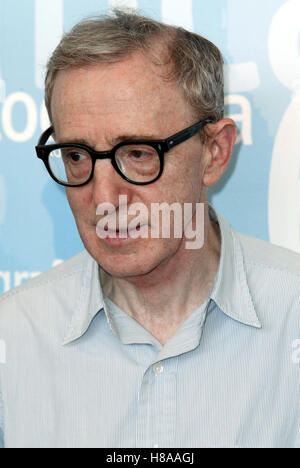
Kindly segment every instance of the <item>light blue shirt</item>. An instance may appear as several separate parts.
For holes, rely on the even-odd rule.
[[[0,297],[0,340],[5,343],[6,359],[0,357],[0,445],[10,448],[149,447],[178,448],[215,447],[300,447],[300,354],[296,348],[300,335],[300,256],[287,250],[235,233],[223,217],[218,216],[222,239],[221,257],[218,272],[207,301],[187,319],[174,336],[163,346],[145,329],[102,295],[98,264],[85,252]]]

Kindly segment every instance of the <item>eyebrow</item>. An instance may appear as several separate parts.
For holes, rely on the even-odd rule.
[[[84,139],[76,138],[72,139],[68,138],[70,139],[60,139],[56,142],[59,144],[78,144],[87,146],[92,147],[88,141]]]
[[[122,135],[116,138],[110,142],[112,147],[113,147],[120,143],[128,141],[149,140],[160,140],[156,136],[152,134],[144,135],[126,134],[128,135]],[[83,138],[76,138],[72,139],[68,138],[69,139],[61,139],[56,143],[61,144],[74,144],[83,145],[91,148],[94,149],[94,145],[93,145],[87,140]]]

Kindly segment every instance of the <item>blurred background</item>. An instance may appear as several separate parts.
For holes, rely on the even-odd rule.
[[[126,1],[102,0],[0,0],[0,294],[81,251],[83,247],[66,200],[64,189],[56,185],[49,177],[41,161],[36,158],[34,148],[41,133],[49,124],[44,105],[43,81],[46,61],[63,33],[85,16],[104,13],[113,6],[131,6],[156,19],[192,30],[208,38],[218,46],[225,57],[226,95],[226,114],[235,119],[239,129],[239,135],[229,169],[219,183],[210,191],[210,200],[220,214],[227,218],[236,230],[300,252],[300,0],[155,0],[130,0]]]

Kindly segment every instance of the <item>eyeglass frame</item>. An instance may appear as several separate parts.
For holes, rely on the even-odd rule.
[[[53,125],[43,132],[35,148],[38,158],[43,161],[49,174],[55,182],[62,186],[75,188],[85,186],[93,179],[96,160],[110,159],[113,166],[116,171],[123,179],[132,184],[142,186],[151,184],[157,181],[162,175],[164,168],[164,155],[173,148],[191,138],[207,124],[217,122],[211,118],[207,118],[165,139],[159,140],[130,140],[121,142],[115,146],[109,151],[103,151],[99,152],[94,150],[88,146],[82,144],[68,143],[45,145],[45,144],[54,131]],[[120,147],[130,145],[137,145],[141,144],[154,148],[159,156],[160,162],[160,171],[156,178],[149,182],[135,182],[125,176],[120,169],[116,162],[115,154]],[[49,156],[51,152],[62,148],[75,148],[85,150],[90,156],[92,160],[92,167],[91,174],[87,181],[76,185],[63,182],[56,178],[51,169],[49,162]]]

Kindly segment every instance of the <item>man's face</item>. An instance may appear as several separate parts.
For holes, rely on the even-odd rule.
[[[162,78],[162,69],[152,64],[143,54],[137,54],[119,63],[98,65],[61,71],[57,75],[52,98],[52,111],[56,141],[61,143],[82,141],[97,151],[107,151],[121,141],[139,139],[164,139],[195,123],[197,120],[176,85]],[[120,241],[100,239],[95,230],[100,218],[96,213],[98,205],[108,202],[114,205],[118,213],[120,195],[126,195],[128,207],[135,202],[143,203],[151,214],[151,203],[194,203],[202,201],[202,181],[205,155],[199,134],[177,146],[165,155],[164,173],[158,181],[146,186],[133,185],[122,179],[114,169],[109,159],[97,160],[93,180],[86,186],[67,189],[67,196],[82,240],[86,248],[96,261],[111,275],[121,277],[130,277],[147,274],[157,267],[175,256],[179,257],[185,247],[184,240],[172,237],[168,239],[154,239],[150,237],[151,220],[150,215],[148,222],[149,238],[130,238]],[[128,216],[129,223],[136,216]]]

